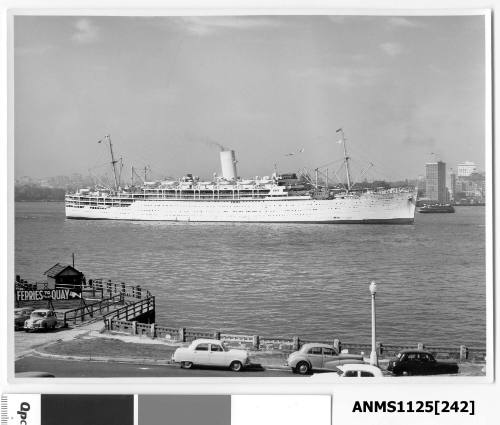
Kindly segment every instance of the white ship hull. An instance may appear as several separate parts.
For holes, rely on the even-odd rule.
[[[208,201],[169,199],[159,199],[137,200],[129,206],[91,206],[87,205],[73,206],[66,205],[66,217],[74,219],[146,220],[153,221],[225,222],[281,222],[304,223],[391,223],[406,224],[413,223],[415,211],[415,197],[410,192],[397,192],[395,193],[367,193],[357,196],[348,196],[321,200],[304,197],[295,197],[275,199],[222,200]]]

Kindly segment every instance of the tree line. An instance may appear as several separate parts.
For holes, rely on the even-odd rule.
[[[61,188],[55,188],[43,187],[39,185],[35,184],[24,184],[20,185],[15,185],[15,201],[64,201],[65,195],[65,189]]]

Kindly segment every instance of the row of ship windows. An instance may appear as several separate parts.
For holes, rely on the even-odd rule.
[[[244,198],[252,199],[255,198],[263,198],[267,196],[288,196],[285,194],[270,194],[266,193],[244,194],[235,192],[235,193],[222,194],[214,193],[206,194],[194,193],[191,195],[184,194],[172,195],[151,194],[146,196],[142,195],[130,197],[118,197],[113,199],[114,202],[139,200],[146,199],[144,200],[153,199],[186,199],[190,200],[195,199],[223,199]],[[68,196],[67,199],[70,200],[83,202],[87,201],[98,202],[108,202],[110,198],[94,197],[86,197]]]

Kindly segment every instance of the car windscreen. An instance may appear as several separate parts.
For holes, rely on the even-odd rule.
[[[31,317],[39,318],[42,317],[46,317],[46,312],[33,312],[31,315]]]

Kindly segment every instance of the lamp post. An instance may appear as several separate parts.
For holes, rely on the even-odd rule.
[[[378,361],[376,349],[376,321],[375,302],[375,298],[377,286],[375,280],[370,283],[369,289],[371,294],[372,320],[372,349],[370,357],[370,364],[374,366],[378,366]]]

